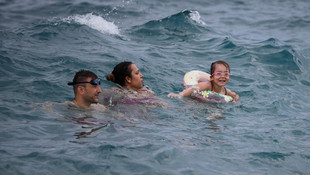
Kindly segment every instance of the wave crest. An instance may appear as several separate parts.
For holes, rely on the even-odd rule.
[[[193,37],[197,34],[207,30],[206,26],[201,26],[205,24],[201,19],[201,17],[198,11],[184,10],[180,12],[161,19],[148,21],[147,23],[137,26],[133,26],[133,32],[135,36],[151,37],[157,40],[173,40],[177,39],[186,40],[189,38]]]
[[[71,23],[72,21],[82,25],[85,25],[100,32],[104,34],[119,35],[120,35],[120,31],[116,25],[112,22],[110,22],[104,19],[103,17],[95,15],[93,13],[89,13],[84,15],[79,15],[71,16],[67,18],[64,19],[65,22]]]
[[[200,15],[198,11],[190,11],[190,18],[194,21],[200,24],[205,25],[205,22],[202,20]]]

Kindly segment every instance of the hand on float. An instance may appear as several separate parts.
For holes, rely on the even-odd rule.
[[[236,94],[233,98],[235,102],[238,102],[239,97],[240,96]]]
[[[175,98],[176,97],[181,98],[184,97],[180,94],[182,93],[177,94],[173,93],[169,93],[168,96],[170,98]]]
[[[232,93],[231,96],[235,102],[238,102],[239,97],[240,96],[235,93]]]

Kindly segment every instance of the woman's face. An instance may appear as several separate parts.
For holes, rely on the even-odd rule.
[[[142,88],[143,84],[143,76],[140,72],[136,65],[135,64],[131,64],[130,66],[131,72],[131,77],[126,76],[126,85],[130,88],[134,90],[138,90],[138,89]]]

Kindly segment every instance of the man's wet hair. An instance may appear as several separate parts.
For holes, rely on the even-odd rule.
[[[91,72],[92,71],[82,69],[77,72],[76,73],[71,84],[73,85],[74,92],[75,94],[77,93],[77,89],[79,85],[81,86],[85,86],[85,84],[78,84],[76,83],[83,82],[87,81],[88,78],[97,79],[98,77],[95,73]]]

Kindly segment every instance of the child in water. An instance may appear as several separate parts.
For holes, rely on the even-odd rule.
[[[229,64],[223,61],[216,61],[211,64],[211,72],[210,81],[202,82],[198,83],[198,84],[191,88],[188,88],[184,90],[178,94],[172,93],[168,94],[168,97],[172,98],[174,97],[178,97],[180,98],[184,96],[189,96],[193,94],[196,89],[200,92],[204,90],[208,90],[216,92],[220,94],[231,96],[233,100],[237,102],[239,97],[236,93],[226,88],[225,87],[225,86],[228,82],[230,78],[230,71]]]

